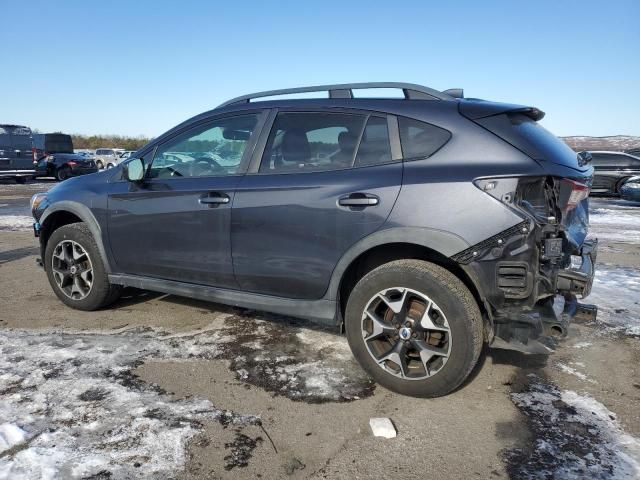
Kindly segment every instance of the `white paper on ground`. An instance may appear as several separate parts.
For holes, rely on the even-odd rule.
[[[393,424],[389,418],[371,418],[369,422],[373,434],[377,437],[392,438],[396,438],[396,430]]]

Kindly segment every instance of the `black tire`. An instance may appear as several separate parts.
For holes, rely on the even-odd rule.
[[[15,177],[15,181],[17,184],[24,185],[26,183],[27,179],[26,177]]]
[[[104,165],[102,161],[101,160],[97,160],[96,163],[97,168],[100,170],[102,170],[104,167]]]
[[[350,347],[356,359],[366,372],[380,385],[394,392],[415,397],[436,397],[446,395],[460,386],[468,376],[477,362],[483,345],[483,327],[481,314],[473,295],[457,277],[442,267],[421,260],[398,260],[383,265],[371,271],[360,280],[349,295],[345,315],[346,332]],[[447,360],[436,373],[426,378],[410,380],[393,375],[379,365],[369,352],[363,336],[362,322],[364,311],[370,301],[379,292],[396,287],[401,287],[419,292],[433,300],[446,316],[450,331],[450,348]]]
[[[621,179],[616,183],[613,193],[614,195],[621,196],[621,192],[620,190],[622,187],[631,177],[625,177]]]
[[[110,284],[98,247],[88,227],[83,223],[73,223],[61,227],[53,232],[47,243],[45,251],[45,266],[49,282],[56,295],[66,305],[75,309],[86,311],[93,311],[107,306],[119,298],[122,286]],[[83,299],[73,299],[66,295],[56,282],[54,278],[52,265],[53,253],[57,245],[64,240],[70,240],[80,245],[86,252],[93,268],[93,281],[89,293]]]
[[[59,182],[66,180],[70,175],[70,171],[69,167],[65,166],[62,166],[56,170],[55,175],[56,180],[61,181]]]

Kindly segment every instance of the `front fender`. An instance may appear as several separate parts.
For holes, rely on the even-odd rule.
[[[95,240],[101,256],[105,269],[107,273],[112,273],[111,263],[107,254],[104,244],[105,240],[103,231],[93,212],[85,205],[77,202],[66,200],[58,201],[47,207],[42,216],[40,217],[39,222],[42,226],[43,230],[46,230],[47,220],[52,218],[52,215],[58,212],[68,212],[74,215],[87,225]],[[42,254],[44,257],[44,245],[42,245]]]
[[[387,244],[406,243],[426,247],[448,257],[466,249],[470,246],[466,241],[459,236],[450,232],[436,229],[415,227],[393,227],[377,231],[354,244],[340,259],[333,271],[329,286],[324,298],[331,300],[337,300],[341,280],[345,272],[354,260],[363,253],[375,247]]]

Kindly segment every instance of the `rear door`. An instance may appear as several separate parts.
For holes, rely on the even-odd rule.
[[[264,115],[259,112],[213,118],[184,129],[157,146],[145,160],[151,161],[144,184],[135,184],[123,181],[113,183],[108,201],[108,234],[111,248],[118,270],[123,273],[229,288],[236,287],[231,260],[230,233],[231,207],[238,183],[245,170]]]
[[[240,287],[248,291],[290,298],[317,299],[323,296],[328,286],[333,269],[343,254],[356,242],[379,229],[388,217],[400,190],[403,166],[396,148],[392,156],[387,116],[357,112],[328,113],[321,111],[291,112],[279,112],[268,135],[264,137],[250,171],[239,184],[234,200],[231,231],[234,271]]]

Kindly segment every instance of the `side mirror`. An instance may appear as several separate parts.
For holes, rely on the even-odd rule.
[[[139,182],[143,180],[144,176],[144,165],[142,160],[136,158],[127,163],[125,173],[127,180],[131,182]]]

